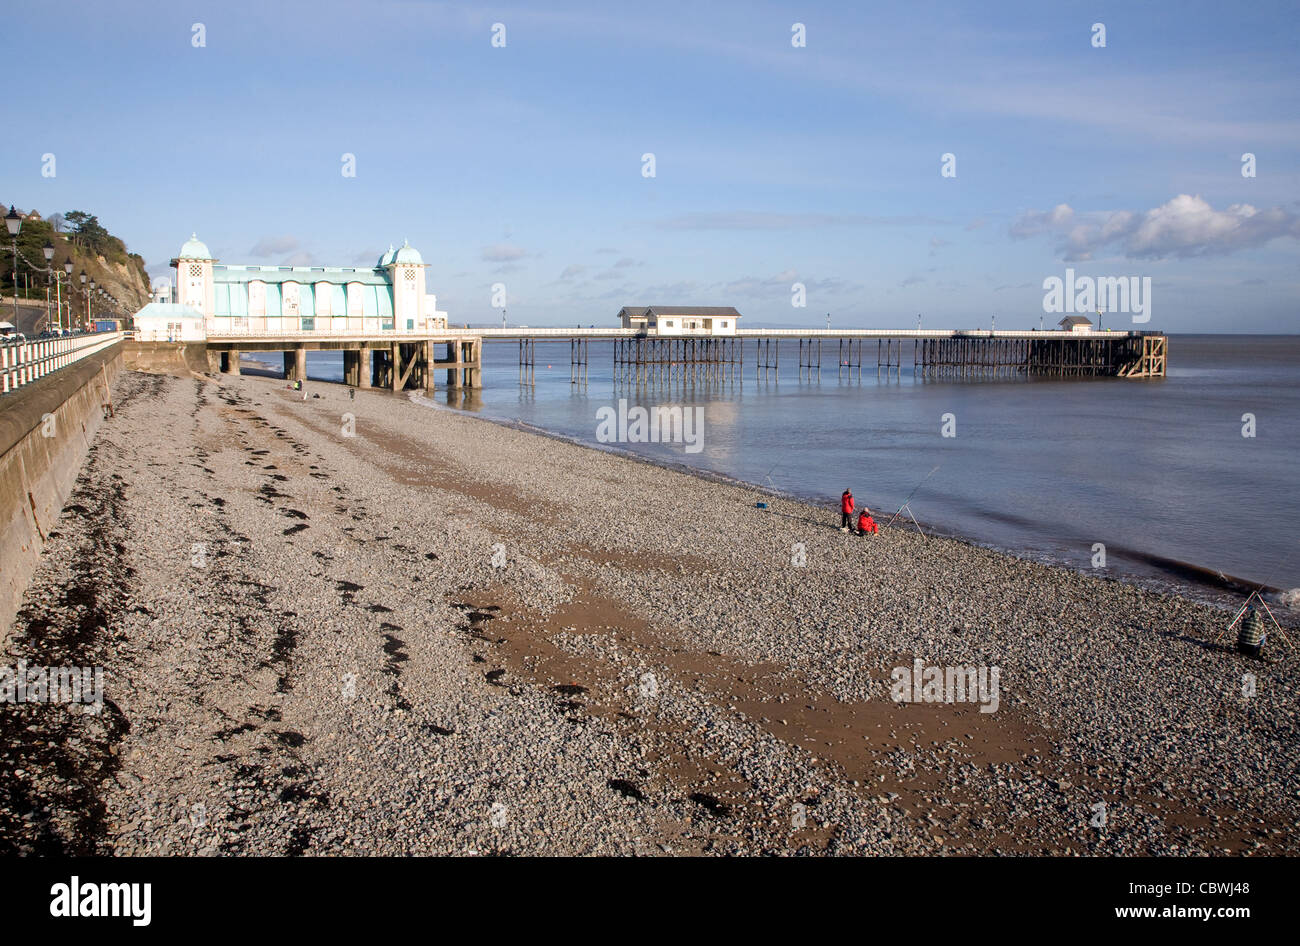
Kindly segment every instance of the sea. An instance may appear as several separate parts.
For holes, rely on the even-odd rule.
[[[1087,379],[935,380],[912,375],[910,350],[905,342],[901,371],[877,370],[875,343],[863,343],[863,369],[843,367],[835,342],[823,343],[819,372],[799,371],[796,340],[781,342],[781,370],[756,379],[750,343],[744,369],[724,383],[638,385],[614,381],[613,342],[590,342],[585,382],[573,383],[568,342],[537,344],[533,383],[520,383],[518,342],[485,342],[482,390],[462,393],[439,385],[433,401],[437,408],[455,410],[755,487],[755,515],[783,495],[823,505],[831,522],[844,488],[869,505],[878,520],[905,527],[946,535],[1029,558],[1191,593],[1230,606],[1251,582],[1276,589],[1269,599],[1295,605],[1300,587],[1300,500],[1296,488],[1300,443],[1300,336],[1171,335],[1167,378],[1160,380]],[[601,421],[635,408],[680,407],[703,422],[693,442],[608,442],[615,426]],[[342,382],[341,353],[313,352],[308,355],[308,380]],[[279,371],[280,354],[254,356]]]

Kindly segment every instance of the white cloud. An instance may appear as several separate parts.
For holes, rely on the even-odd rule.
[[[690,295],[700,288],[700,284],[692,281],[679,281],[671,284],[662,284],[646,287],[643,292],[646,303],[629,303],[633,304],[658,304],[662,305],[677,304],[681,297]]]
[[[506,263],[525,258],[530,255],[525,249],[509,243],[500,243],[483,247],[481,259],[487,262],[499,262]]]
[[[1011,225],[1010,234],[1014,239],[1049,234],[1059,238],[1058,250],[1066,261],[1088,260],[1103,248],[1116,243],[1129,258],[1155,259],[1229,254],[1237,250],[1261,246],[1280,236],[1300,237],[1300,216],[1280,207],[1261,210],[1249,204],[1234,204],[1217,211],[1202,197],[1180,194],[1161,206],[1145,211],[1122,210],[1079,214],[1063,203],[1049,212],[1030,211],[1021,215]]]
[[[717,294],[722,297],[771,298],[775,296],[790,297],[792,286],[796,281],[802,282],[808,294],[830,295],[861,290],[860,286],[835,277],[819,278],[801,277],[797,270],[788,269],[774,275],[765,277],[748,276],[736,279],[716,287]]]
[[[283,255],[298,249],[301,244],[296,237],[289,235],[264,236],[248,251],[251,256],[260,258]]]

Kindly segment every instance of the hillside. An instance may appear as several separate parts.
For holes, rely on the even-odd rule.
[[[68,258],[73,262],[72,284],[79,291],[81,272],[121,302],[125,314],[132,314],[150,300],[150,283],[142,257],[128,251],[125,241],[106,230],[94,215],[79,211],[52,214],[47,220],[34,210],[18,209],[24,218],[18,238],[18,248],[21,260],[18,272],[18,296],[45,302],[47,275],[43,269],[48,265],[61,273]],[[11,296],[14,290],[13,259],[6,233],[3,248],[0,252],[0,283],[4,296]],[[48,243],[54,244],[55,252],[53,262],[46,264],[42,248]],[[83,309],[86,301],[77,290],[73,298]],[[65,276],[63,283],[63,297],[66,302],[69,282]]]

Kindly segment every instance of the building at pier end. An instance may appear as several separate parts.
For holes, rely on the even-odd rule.
[[[373,267],[267,266],[224,263],[214,258],[206,245],[193,234],[170,264],[175,268],[175,302],[202,313],[206,336],[306,334],[330,335],[391,333],[416,335],[447,328],[447,313],[437,309],[436,295],[426,292],[426,265],[419,252],[407,244],[383,254]]]

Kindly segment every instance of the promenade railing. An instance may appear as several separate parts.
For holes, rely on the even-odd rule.
[[[0,339],[0,395],[9,393],[111,346],[121,341],[122,331],[111,331],[42,339],[21,340]]]

